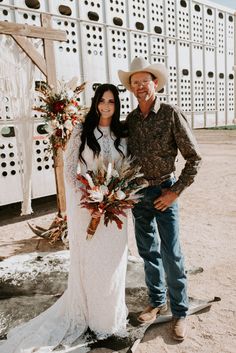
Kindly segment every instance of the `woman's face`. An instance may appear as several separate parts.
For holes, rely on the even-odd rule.
[[[105,126],[106,126],[110,125],[112,118],[113,115],[115,111],[115,102],[113,93],[110,90],[105,92],[104,93],[100,100],[98,104],[98,110],[100,114],[100,119],[99,124]]]

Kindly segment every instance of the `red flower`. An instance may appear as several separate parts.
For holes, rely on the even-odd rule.
[[[52,110],[54,114],[55,112],[55,114],[63,112],[65,106],[65,102],[63,101],[57,101],[52,104]]]
[[[57,135],[55,136],[62,137],[62,130],[61,129],[57,129],[55,134]]]

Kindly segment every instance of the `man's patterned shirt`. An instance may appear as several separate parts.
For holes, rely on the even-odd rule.
[[[183,113],[178,107],[163,103],[159,103],[157,98],[155,103],[148,116],[144,118],[140,110],[139,106],[127,116],[126,122],[127,122],[129,134],[128,143],[128,149],[131,155],[136,157],[135,162],[140,165],[145,178],[150,181],[150,185],[159,184],[170,177],[175,170],[175,161],[179,150],[186,161],[185,165],[177,181],[170,189],[179,194],[188,186],[192,183],[200,165],[201,158],[197,144],[190,127]]]

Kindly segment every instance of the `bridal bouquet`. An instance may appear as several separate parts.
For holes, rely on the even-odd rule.
[[[82,193],[80,206],[90,211],[91,215],[91,219],[87,229],[87,239],[91,239],[95,233],[98,225],[100,222],[103,215],[105,227],[110,222],[115,222],[120,230],[123,224],[123,223],[119,216],[126,216],[126,210],[134,207],[141,197],[137,192],[148,185],[146,181],[142,178],[143,174],[140,171],[140,167],[132,165],[132,161],[130,158],[126,158],[121,162],[114,164],[110,163],[106,167],[100,159],[96,170],[90,170],[84,175],[78,174],[78,180],[84,185],[80,188]]]
[[[50,86],[46,82],[40,81],[36,83],[36,91],[41,93],[40,97],[44,103],[40,106],[34,107],[34,110],[44,113],[45,127],[49,135],[49,139],[52,147],[56,150],[60,147],[64,150],[72,132],[73,128],[78,122],[82,122],[87,109],[78,104],[78,96],[84,90],[85,82],[71,91],[69,85],[64,82],[59,82],[59,86],[57,90]]]

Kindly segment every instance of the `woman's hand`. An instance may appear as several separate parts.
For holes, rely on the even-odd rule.
[[[162,192],[161,196],[158,197],[154,202],[154,206],[157,210],[161,211],[165,211],[178,197],[177,193],[174,192],[169,189],[163,189]]]

